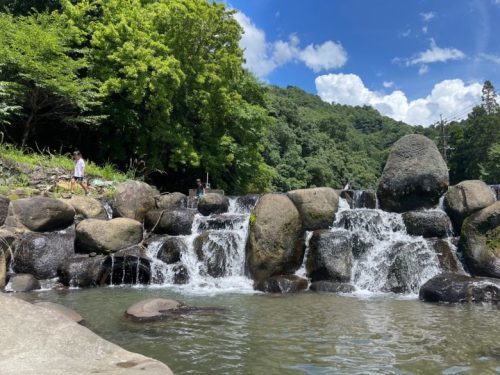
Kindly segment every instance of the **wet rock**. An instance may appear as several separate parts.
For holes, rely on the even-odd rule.
[[[98,255],[94,257],[82,256],[77,256],[67,260],[59,267],[58,272],[59,279],[65,286],[86,288],[87,287],[92,287],[100,285],[100,279],[106,257],[102,255]]]
[[[154,299],[147,299],[139,302],[129,307],[125,313],[125,317],[136,322],[144,322],[160,320],[168,318],[176,314],[186,311],[187,307],[178,301],[169,299],[156,298]]]
[[[196,211],[189,209],[177,209],[173,210],[156,210],[148,212],[145,218],[145,228],[150,231],[153,230],[154,233],[159,234],[166,234],[174,236],[177,235],[187,235],[191,234],[192,226],[195,217]]]
[[[449,183],[448,168],[434,142],[422,135],[413,134],[402,137],[395,143],[389,156],[381,178],[377,193],[381,208],[387,211],[396,212],[401,212],[425,208],[431,208],[437,205],[440,197],[446,192]]]
[[[46,301],[42,302],[38,302],[34,304],[38,307],[41,307],[55,313],[63,316],[68,319],[73,321],[79,324],[84,325],[84,320],[80,314],[73,310],[65,306],[55,303]]]
[[[449,236],[452,233],[451,222],[447,214],[444,212],[436,210],[425,210],[421,211],[412,211],[406,212],[402,215],[408,234],[416,236],[422,236],[426,238],[436,237],[441,238]]]
[[[108,221],[95,219],[86,219],[79,223],[76,228],[76,240],[75,244],[78,252],[87,253],[95,252],[98,253],[112,253],[121,249],[127,248],[140,243],[143,237],[142,225],[137,221],[125,218],[117,218]]]
[[[466,180],[449,188],[444,200],[444,208],[452,220],[455,229],[459,234],[463,222],[467,217],[474,213],[495,203],[495,197],[489,186],[482,181],[478,180]]]
[[[34,290],[40,289],[40,284],[38,280],[34,276],[30,274],[15,274],[10,277],[9,284],[7,285],[7,289],[16,292],[28,292]]]
[[[147,284],[149,284],[151,277],[151,269],[150,260],[144,254],[144,249],[139,246],[135,246],[121,250],[107,257],[102,265],[99,277],[99,285]]]
[[[156,206],[156,202],[155,197],[158,196],[158,192],[148,184],[137,181],[128,181],[117,185],[113,203],[113,208],[116,216],[126,218],[133,219],[142,222],[147,212],[153,210]]]
[[[336,230],[334,231],[324,230],[315,231],[309,243],[309,252],[306,263],[306,268],[307,274],[312,282],[324,280],[344,282],[350,281],[353,258],[352,253],[352,245],[350,233],[344,230]]]
[[[386,216],[385,223],[381,212],[378,210],[350,210],[348,211],[344,211],[339,214],[338,225],[343,228],[352,232],[356,232],[360,230],[370,233],[371,236],[375,236],[377,239],[381,240],[385,239],[385,234],[389,231],[395,232],[404,230],[405,228],[404,224],[394,216]]]
[[[323,187],[321,188],[301,189],[288,192],[287,195],[292,201],[298,210],[305,230],[311,230],[326,229],[331,226],[335,218],[335,213],[337,212],[339,203],[339,198],[336,192],[331,188]]]
[[[156,197],[156,207],[159,209],[165,210],[163,209],[171,210],[179,208],[185,208],[187,204],[187,196],[179,192],[175,192],[173,193],[169,193],[160,195]]]
[[[187,284],[189,281],[189,273],[187,269],[184,265],[179,263],[180,264],[175,265],[173,269],[174,275],[174,284]]]
[[[305,279],[295,275],[281,275],[277,276],[274,276],[258,282],[254,285],[255,290],[261,291],[267,293],[290,293],[302,291],[307,289],[308,285],[308,281]]]
[[[61,199],[63,202],[68,204],[73,207],[77,216],[79,216],[83,219],[93,218],[105,220],[109,218],[102,204],[97,200],[91,197],[85,196],[72,196],[68,199]]]
[[[473,214],[464,221],[462,228],[462,235],[459,248],[464,256],[467,265],[473,275],[500,278],[500,202],[497,202],[492,205],[481,210]]]
[[[248,195],[237,197],[237,201],[236,203],[238,207],[238,211],[247,212],[248,212],[255,207],[257,203],[260,198],[260,194],[248,194]]]
[[[360,206],[359,208],[373,209],[377,208],[377,199],[376,192],[373,190],[365,190],[364,192],[363,190],[361,197]]]
[[[0,195],[0,226],[2,226],[3,225],[8,214],[8,210],[10,202],[10,201],[7,197],[3,196]]]
[[[198,210],[202,215],[207,216],[214,214],[219,214],[227,212],[229,207],[229,203],[228,198],[221,194],[212,193],[208,193],[200,197],[198,204]]]
[[[325,281],[318,281],[311,283],[310,288],[311,291],[317,292],[340,293],[350,293],[355,291],[355,287],[350,284],[337,282]]]
[[[198,259],[204,263],[204,269],[206,270],[207,274],[213,277],[222,277],[227,273],[230,259],[233,250],[236,249],[237,243],[237,239],[235,233],[224,233],[210,232],[206,231],[200,235],[195,239],[194,246]]]
[[[489,302],[496,303],[500,302],[500,280],[489,278],[474,278],[464,275],[452,274],[448,273],[444,273],[434,277],[425,283],[421,288],[419,294],[420,299],[427,302],[445,302],[449,303],[480,302]]]
[[[234,215],[228,214],[224,214],[220,215],[213,215],[204,219],[200,224],[199,229],[202,230],[238,230],[243,228],[247,223],[248,219],[246,216],[235,214]]]
[[[348,189],[350,190],[341,190],[339,193],[340,198],[344,199],[346,201],[350,208],[354,208],[354,196],[355,192],[356,191]]]
[[[461,271],[461,267],[458,259],[455,253],[455,249],[452,248],[452,244],[446,239],[429,239],[428,242],[432,248],[433,248],[437,255],[441,268],[443,272],[452,273],[457,273]]]
[[[10,202],[9,213],[5,222],[6,226],[26,228],[32,231],[41,232],[48,232],[69,227],[73,224],[75,213],[74,209],[69,205],[59,200],[49,198],[37,197],[33,198],[20,199]]]
[[[15,233],[5,229],[0,229],[0,289],[4,289],[6,282],[7,270],[11,257],[15,250],[18,241],[18,237]]]
[[[187,246],[182,238],[174,237],[168,237],[165,241],[161,246],[159,252],[158,250],[157,258],[167,264],[173,264],[179,262],[181,258],[181,254],[187,252]]]
[[[33,275],[39,279],[47,279],[56,277],[58,268],[68,259],[74,255],[75,228],[72,227],[65,230],[56,232],[45,233],[27,232],[21,236],[17,247],[14,256],[13,268],[16,273],[28,273]]]
[[[302,238],[303,232],[299,212],[293,203],[286,195],[276,194],[266,194],[260,199],[251,215],[250,221],[249,238],[247,242],[247,267],[250,275],[257,281],[262,280],[274,275],[293,274],[301,265],[304,254],[304,250]]]

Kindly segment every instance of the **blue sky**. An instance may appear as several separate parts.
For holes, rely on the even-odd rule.
[[[500,0],[309,0],[231,0],[226,3],[238,11],[236,18],[246,31],[241,43],[246,52],[247,66],[263,81],[282,86],[294,85],[321,96],[325,101],[356,105],[372,105],[385,115],[414,124],[428,125],[436,121],[441,114],[450,119],[463,117],[480,99],[482,82],[489,78],[496,86],[500,85]]]

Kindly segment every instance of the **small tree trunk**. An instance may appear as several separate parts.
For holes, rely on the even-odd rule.
[[[35,114],[31,113],[28,118],[24,126],[24,129],[21,142],[21,147],[24,148],[28,140],[31,133],[33,119]]]

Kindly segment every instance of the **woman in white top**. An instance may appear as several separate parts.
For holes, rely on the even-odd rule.
[[[75,163],[74,172],[73,177],[71,181],[71,193],[74,193],[75,184],[78,183],[84,190],[87,195],[89,194],[88,188],[86,183],[84,179],[85,173],[85,162],[82,156],[80,151],[74,151],[73,156]]]

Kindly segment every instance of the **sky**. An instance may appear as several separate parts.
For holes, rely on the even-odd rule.
[[[324,101],[352,105],[371,105],[384,115],[415,125],[427,126],[436,122],[441,114],[446,121],[464,118],[472,107],[480,103],[482,83],[487,79],[500,88],[500,0],[259,0],[226,0],[226,4],[237,11],[235,17],[245,32],[240,44],[245,49],[246,67],[265,83],[282,86],[297,86],[310,93],[318,94]]]

